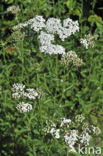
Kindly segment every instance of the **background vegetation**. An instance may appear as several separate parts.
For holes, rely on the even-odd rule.
[[[82,113],[90,124],[94,124],[103,130],[103,59],[103,9],[101,5],[102,0],[64,0],[15,0],[1,0],[0,3],[0,155],[3,156],[72,156],[77,154],[68,154],[68,147],[63,143],[50,136],[45,136],[42,130],[45,126],[44,124],[46,120],[52,119],[53,120],[60,119],[61,117],[72,118],[76,115]],[[84,65],[78,68],[74,67],[75,66],[63,67],[59,61],[61,56],[53,55],[54,56],[45,55],[38,50],[39,43],[34,36],[33,32],[27,32],[28,35],[23,39],[15,43],[14,39],[11,36],[13,32],[12,27],[29,19],[35,17],[35,15],[43,15],[44,18],[54,17],[62,19],[69,17],[74,20],[78,20],[80,25],[80,32],[66,40],[64,43],[68,50],[75,50],[79,57],[83,59]],[[16,108],[18,101],[13,99],[12,96],[11,88],[14,83],[22,83],[29,87],[39,88],[41,90],[45,93],[45,97],[31,102],[33,105],[33,110],[25,114],[20,114]],[[95,47],[87,50],[78,42],[78,38],[82,37],[86,34],[92,34],[90,35],[99,34],[99,39],[95,43]],[[19,5],[20,9],[20,13],[17,16],[7,12],[7,8],[12,5]],[[101,136],[95,139],[91,143],[91,145],[100,146],[103,150],[103,135],[101,132]]]

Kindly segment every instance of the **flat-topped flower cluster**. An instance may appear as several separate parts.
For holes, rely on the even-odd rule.
[[[63,20],[63,22],[61,22],[61,20],[57,18],[50,18],[46,21],[42,16],[38,16],[38,15],[33,18],[29,20],[23,24],[19,24],[19,25],[13,27],[13,30],[17,30],[17,29],[30,27],[33,31],[37,32],[41,32],[40,33],[38,37],[38,38],[40,41],[41,46],[40,47],[40,51],[47,54],[65,54],[66,51],[64,47],[60,45],[55,45],[54,42],[55,34],[57,34],[62,41],[65,41],[65,39],[79,31],[79,25],[78,21],[73,21],[72,19],[68,18]]]
[[[21,99],[25,99],[34,100],[38,98],[41,98],[41,96],[44,96],[44,93],[38,89],[35,90],[34,88],[25,88],[27,87],[23,84],[18,83],[14,83],[12,89],[12,96],[13,98],[18,100]],[[28,103],[22,102],[19,103],[21,104],[18,104],[16,108],[20,111],[20,113],[30,112],[28,111],[32,110],[32,105]]]
[[[12,89],[12,93],[13,91],[12,96],[12,97],[16,99],[25,98],[23,97],[30,99],[31,100],[35,100],[37,96],[38,97],[39,96],[37,91],[36,90],[32,88],[28,88],[26,89],[25,85],[17,83],[14,83]]]
[[[89,34],[84,36],[86,37],[84,38],[82,38],[81,37],[80,42],[87,50],[89,47],[92,48],[94,47],[94,40],[98,40],[96,39],[100,36],[96,35],[92,36]]]
[[[101,130],[97,127],[93,125],[88,126],[90,125],[85,121],[85,120],[84,116],[79,114],[75,118],[73,122],[71,119],[63,118],[57,121],[56,124],[52,121],[51,120],[46,122],[46,127],[44,129],[45,135],[50,134],[57,139],[63,138],[63,139],[68,146],[70,147],[70,151],[68,152],[77,152],[76,150],[76,146],[78,143],[78,142],[82,145],[80,146],[85,146],[89,145],[91,138],[92,140],[92,135],[99,135],[101,132]]]
[[[20,12],[20,10],[19,6],[11,5],[13,6],[11,6],[7,8],[7,12],[11,12],[13,14],[18,14],[16,13]]]
[[[80,67],[83,63],[82,59],[79,58],[75,52],[76,51],[72,51],[72,50],[68,52],[63,55],[62,56],[60,62],[61,64],[67,66],[71,63],[75,66],[79,67],[79,65]]]
[[[78,21],[73,21],[72,19],[68,18],[63,20],[63,23],[60,19],[56,18],[50,18],[46,21],[42,16],[38,16],[38,15],[33,18],[29,20],[23,24],[19,24],[19,25],[13,27],[13,30],[17,31],[17,29],[26,28],[30,27],[34,32],[38,32],[38,38],[40,42],[40,45],[39,50],[43,53],[51,55],[54,54],[61,54],[62,56],[61,63],[65,65],[69,65],[69,62],[71,62],[76,66],[81,66],[83,62],[82,61],[82,60],[77,57],[76,53],[74,52],[72,52],[73,53],[75,53],[75,59],[73,54],[73,57],[70,56],[72,55],[70,50],[69,52],[66,52],[66,49],[61,45],[55,44],[55,35],[58,35],[59,39],[63,41],[70,36],[76,34],[74,33],[79,32],[79,25]],[[68,62],[67,60],[66,58],[68,58]]]

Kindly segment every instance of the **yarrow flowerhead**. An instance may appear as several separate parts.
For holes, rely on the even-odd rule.
[[[15,31],[11,34],[11,39],[15,42],[17,42],[23,40],[25,36],[25,33],[20,31],[20,29]]]
[[[93,129],[93,133],[97,135],[98,135],[102,132],[101,131],[99,127],[96,127],[92,125]]]
[[[27,21],[23,26],[23,27],[27,27],[30,26],[33,31],[38,32],[43,28],[45,28],[45,19],[41,16],[36,15],[35,17]]]
[[[69,132],[68,130],[64,136],[65,141],[67,145],[73,145],[71,146],[75,145],[75,144],[78,139],[78,130],[69,130]]]
[[[92,125],[88,126],[90,125],[83,120],[85,119],[83,115],[82,114],[80,115],[76,115],[76,117],[74,117],[74,121],[73,121],[70,119],[62,118],[55,123],[57,123],[56,125],[53,121],[49,120],[51,121],[46,121],[46,127],[42,130],[46,133],[44,134],[48,134],[48,133],[52,135],[53,137],[58,138],[56,139],[62,138],[66,144],[66,146],[67,144],[70,148],[69,152],[77,152],[76,149],[78,143],[81,144],[82,147],[85,146],[89,145],[90,141],[92,138],[92,134],[97,134],[98,136],[101,132],[99,128]],[[77,123],[79,122],[80,124]]]
[[[63,55],[62,56],[62,57],[60,61],[61,64],[67,66],[71,63],[73,63],[73,65],[78,67],[82,65],[83,63],[82,59],[78,58],[77,54],[73,51],[70,51],[68,52]]]
[[[39,95],[37,91],[33,88],[26,88],[25,85],[16,83],[14,84],[13,85],[12,90],[13,94],[12,92],[12,97],[16,99],[25,98],[27,98],[31,100],[35,100],[38,96],[39,98]]]
[[[58,33],[58,30],[61,29],[62,25],[61,24],[61,20],[56,18],[49,18],[46,23],[46,29],[48,33],[52,33],[53,34]]]
[[[19,6],[15,6],[13,5],[7,8],[7,12],[11,12],[13,14],[18,14],[16,13],[20,12],[20,10]]]
[[[29,98],[30,100],[34,99],[32,100],[37,99],[35,98],[39,96],[38,95],[37,91],[32,88],[28,88],[28,90],[27,88],[25,93],[24,91],[24,97]]]
[[[12,96],[13,98],[18,99],[22,97],[24,92],[25,85],[17,83],[14,83],[12,89],[12,93],[13,91]]]
[[[18,91],[23,91],[25,87],[25,85],[18,83],[14,83],[13,86],[12,90],[13,92]]]
[[[60,127],[65,126],[69,127],[69,125],[71,122],[71,120],[69,119],[63,118],[61,122]]]
[[[51,54],[49,55],[56,54],[60,54],[64,55],[66,50],[65,49],[64,47],[60,45],[54,44],[54,35],[57,34],[62,41],[63,41],[70,36],[79,31],[79,25],[78,21],[73,21],[72,19],[68,18],[64,20],[63,21],[63,25],[61,21],[61,20],[57,18],[53,18],[53,17],[48,19],[47,21],[41,16],[36,15],[35,17],[29,20],[23,24],[20,24],[12,28],[15,30],[19,28],[27,28],[29,26],[35,32],[39,32],[40,30],[40,34],[38,38],[39,38],[40,42],[40,48],[39,46],[40,51],[46,54]],[[80,61],[79,59],[75,61],[75,63],[78,67],[79,65],[81,60]]]
[[[89,133],[84,131],[84,133],[83,131],[79,138],[81,143],[83,143],[85,145],[89,145],[90,139],[92,138],[89,134]]]
[[[54,18],[49,18],[46,23],[46,28],[47,32],[55,34],[55,33],[58,34],[61,40],[64,41],[65,39],[66,38],[70,36],[76,32],[80,31],[79,30],[79,25],[78,21],[75,21],[75,23],[72,19],[68,18],[63,21],[63,25],[62,27],[61,20],[60,19]]]
[[[45,32],[41,31],[41,32],[38,38],[40,39],[40,44],[45,46],[46,45],[50,45],[53,40],[54,42],[54,35],[53,34],[49,34]]]
[[[17,100],[20,100],[21,102],[21,98],[23,101],[23,99],[28,100],[26,99],[33,100],[37,100],[35,99],[39,98],[37,99],[45,97],[45,94],[42,90],[38,89],[30,88],[26,88],[26,86],[22,84],[18,83],[14,83],[12,89],[11,88],[12,92],[12,97]],[[21,104],[18,104],[16,108],[21,112],[19,113],[24,113],[29,111],[32,110],[32,105],[28,103],[22,102],[19,103]]]
[[[25,113],[30,111],[31,109],[32,111],[32,105],[27,103],[21,102],[21,103],[16,106],[18,107],[16,107],[19,112],[21,113]]]
[[[86,35],[85,34],[85,38],[81,38],[80,41],[81,45],[82,43],[83,45],[87,50],[89,47],[92,48],[94,47],[94,40],[97,40],[98,36],[98,35],[91,36],[90,34]]]
[[[65,48],[64,48],[60,45],[55,45],[51,43],[54,41],[54,35],[52,34],[48,34],[44,32],[41,31],[40,35],[39,36],[41,46],[40,47],[40,51],[46,53],[47,54],[51,54],[49,55],[54,54],[64,54],[65,52]]]
[[[83,115],[81,114],[82,115],[77,115],[76,114],[75,121],[80,123],[81,122],[85,119]]]

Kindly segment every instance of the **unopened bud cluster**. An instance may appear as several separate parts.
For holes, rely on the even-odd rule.
[[[70,51],[68,52],[63,55],[62,56],[60,62],[61,64],[67,66],[71,63],[75,66],[79,67],[80,66],[83,64],[82,58],[81,60],[74,51]]]
[[[13,40],[15,42],[17,42],[23,40],[25,36],[25,33],[20,31],[21,30],[17,30],[15,31],[11,34],[12,41]]]
[[[18,14],[16,13],[20,12],[20,10],[19,6],[13,6],[15,5],[11,6],[7,8],[7,12],[11,12],[13,14]]]

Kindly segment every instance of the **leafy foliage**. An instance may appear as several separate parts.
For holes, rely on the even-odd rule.
[[[102,125],[103,121],[102,117],[103,117],[103,64],[102,66],[103,58],[103,29],[102,31],[103,21],[98,13],[97,2],[96,0],[91,1],[88,8],[86,7],[88,2],[87,1],[65,0],[67,1],[59,0],[35,0],[5,0],[1,0],[0,5],[0,54],[0,125],[0,156],[22,156],[43,156],[47,155],[60,156],[78,156],[78,154],[68,152],[69,150],[67,145],[60,140],[57,140],[50,135],[45,136],[44,132],[42,130],[45,126],[45,120],[58,120],[63,117],[72,118],[78,114],[83,114],[89,124],[93,124],[99,127],[103,132],[103,127]],[[60,64],[61,55],[51,55],[51,56],[41,53],[38,47],[40,44],[35,33],[29,30],[26,31],[26,36],[16,43],[11,36],[13,32],[12,27],[20,23],[23,23],[29,19],[34,17],[36,15],[43,15],[47,19],[50,17],[54,17],[62,19],[69,17],[79,21],[80,25],[80,32],[67,39],[61,44],[68,50],[75,50],[79,57],[83,59],[84,64],[80,67],[75,67],[71,65],[67,67]],[[45,93],[45,97],[30,102],[33,106],[33,110],[25,114],[21,114],[15,109],[19,101],[12,98],[11,88],[14,83],[22,83],[29,87],[37,88],[41,90]],[[80,44],[79,39],[88,33],[93,34],[99,34],[99,39],[95,43],[94,48],[90,48],[87,50],[82,46]],[[17,16],[7,11],[7,8],[12,5],[19,5],[20,11]],[[94,138],[90,145],[103,147],[103,133],[99,138]]]

